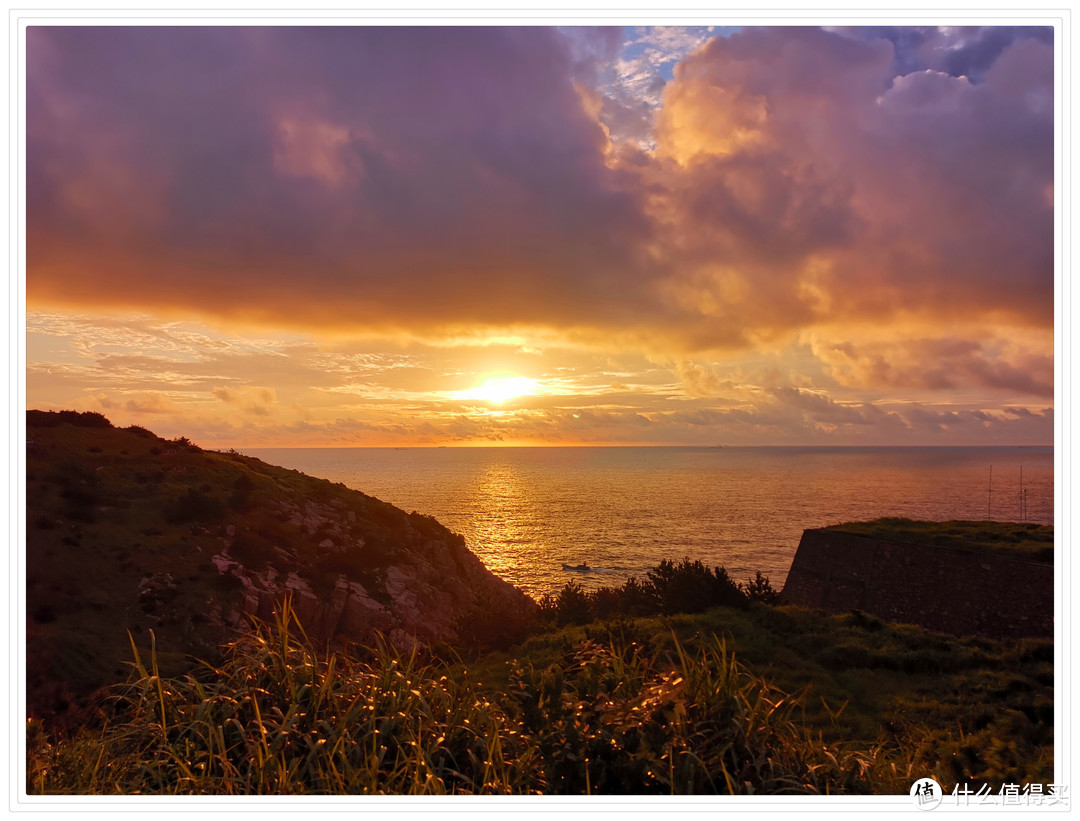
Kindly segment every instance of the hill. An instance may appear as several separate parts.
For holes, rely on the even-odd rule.
[[[498,644],[519,636],[537,607],[526,595],[491,574],[461,539],[428,516],[403,511],[357,491],[236,453],[204,451],[185,439],[165,440],[140,427],[116,428],[98,413],[28,411],[26,588],[28,712],[35,717],[75,717],[90,692],[128,677],[132,655],[128,632],[144,654],[156,643],[163,674],[183,674],[195,658],[214,659],[218,646],[246,628],[249,615],[269,620],[286,595],[313,645],[331,649],[371,642],[377,630],[401,649],[464,642]]]

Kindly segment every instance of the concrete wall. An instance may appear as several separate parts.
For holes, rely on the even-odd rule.
[[[1053,566],[968,551],[902,543],[825,530],[805,530],[782,593],[782,603],[837,612],[859,609],[888,621],[918,624],[933,630],[960,635],[981,635],[996,638],[1035,636],[1052,638],[1054,610]]]

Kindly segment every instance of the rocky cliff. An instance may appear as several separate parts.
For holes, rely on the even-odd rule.
[[[509,641],[526,628],[536,608],[530,598],[489,572],[459,537],[428,516],[405,512],[359,492],[235,453],[205,452],[184,439],[166,441],[141,428],[116,429],[98,414],[28,412],[26,585],[28,705],[32,714],[63,714],[94,688],[125,678],[131,656],[128,632],[145,651],[153,641],[165,671],[180,672],[193,657],[212,658],[217,646],[246,628],[252,616],[271,621],[286,596],[306,633],[318,646],[337,649],[372,643],[376,630],[402,648]]]

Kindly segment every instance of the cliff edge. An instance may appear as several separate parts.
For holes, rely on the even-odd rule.
[[[489,572],[462,540],[431,517],[406,512],[359,492],[233,452],[204,451],[183,438],[167,441],[140,427],[115,428],[100,413],[27,412],[26,606],[28,711],[32,715],[64,715],[98,687],[126,679],[132,655],[128,633],[145,652],[155,643],[163,674],[182,671],[196,658],[213,658],[219,645],[247,627],[249,616],[270,620],[287,595],[299,622],[316,645],[334,649],[371,643],[377,630],[402,649],[464,643],[497,644],[514,639],[530,621],[537,607],[526,595]]]

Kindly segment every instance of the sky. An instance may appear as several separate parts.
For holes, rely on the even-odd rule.
[[[57,27],[27,29],[26,108],[27,406],[102,412],[117,426],[138,425],[208,447],[508,445],[1049,445],[1054,439],[1053,31],[1048,28],[580,27]]]

